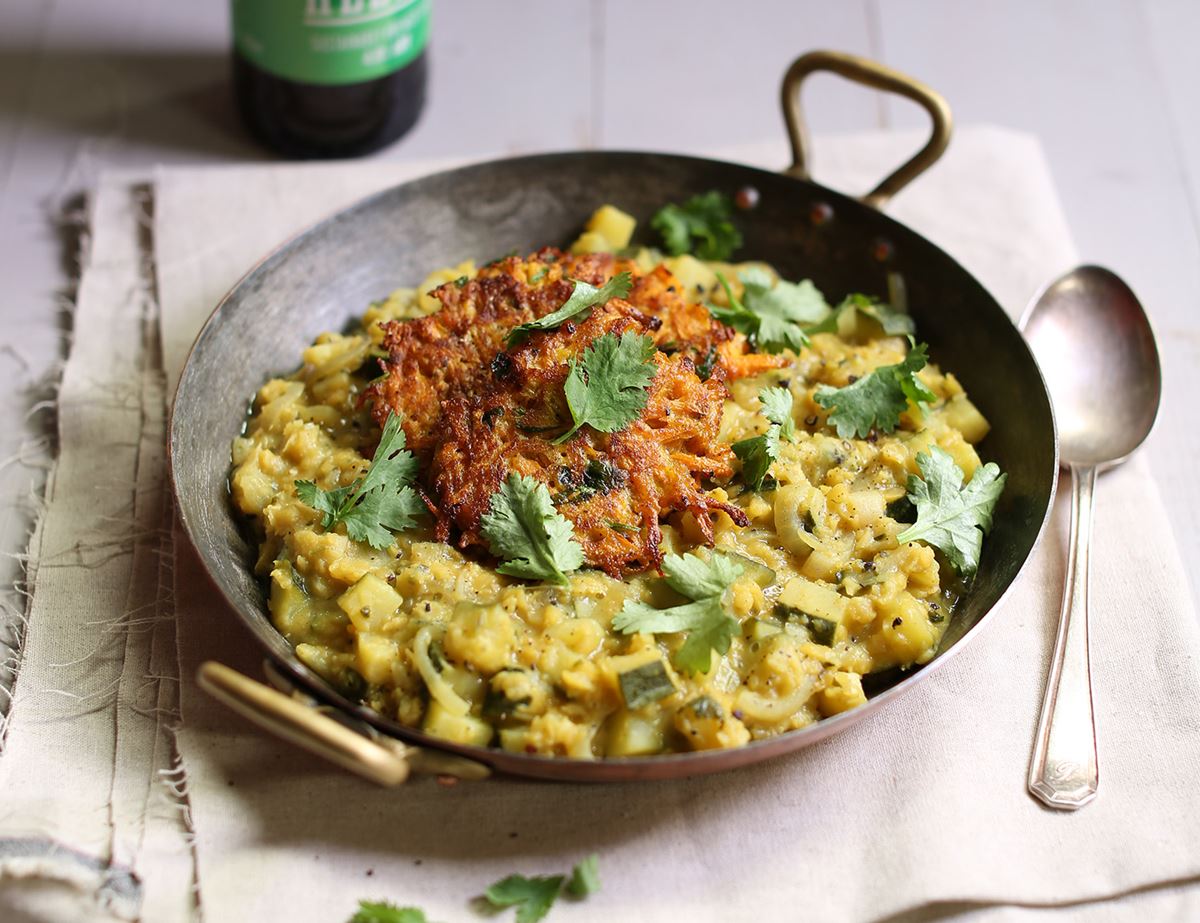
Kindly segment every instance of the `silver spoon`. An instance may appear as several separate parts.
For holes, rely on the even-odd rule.
[[[1096,796],[1099,778],[1088,647],[1088,587],[1094,489],[1097,472],[1120,464],[1142,444],[1153,426],[1161,398],[1161,369],[1154,336],[1145,312],[1129,287],[1111,271],[1095,266],[1081,266],[1048,285],[1027,309],[1020,325],[1038,361],[1049,388],[1059,431],[1061,462],[1071,471],[1072,499],[1068,563],[1059,625],[1028,778],[1030,793],[1052,808],[1075,811]]]

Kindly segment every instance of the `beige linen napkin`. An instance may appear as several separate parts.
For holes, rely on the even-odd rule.
[[[569,920],[865,919],[952,903],[1050,905],[1093,900],[1200,875],[1195,832],[1200,821],[1197,627],[1161,503],[1144,464],[1135,462],[1101,480],[1093,577],[1094,658],[1103,786],[1097,803],[1074,815],[1046,811],[1025,793],[1024,780],[1061,590],[1066,522],[1062,502],[1045,544],[998,619],[937,675],[871,719],[801,754],[735,773],[674,783],[593,787],[498,780],[446,789],[421,780],[399,791],[382,792],[268,740],[184,684],[180,746],[189,772],[203,904],[218,919],[338,920],[363,896],[421,904],[438,920],[468,919],[467,900],[503,874],[559,872],[590,851],[600,852],[605,891],[560,911]],[[178,374],[178,358],[217,299],[261,253],[333,207],[417,172],[411,167],[384,164],[268,170],[164,170],[156,179],[155,244],[169,380]],[[961,131],[944,162],[898,199],[893,214],[935,238],[983,278],[1014,314],[1041,282],[1071,265],[1075,259],[1038,145],[1029,138],[998,130]],[[252,673],[262,655],[215,600],[185,543],[177,538],[176,586],[183,676],[213,656]],[[861,190],[904,155],[912,139],[876,136],[828,143],[820,148],[822,174],[830,183]]]
[[[257,257],[309,221],[366,193],[429,169],[433,165],[354,166],[163,171],[156,180],[153,237],[161,291],[164,364],[159,356],[143,192],[126,177],[106,177],[93,201],[92,233],[61,404],[62,450],[33,554],[41,561],[17,698],[0,753],[0,919],[270,919],[341,921],[361,896],[422,904],[437,921],[472,919],[467,900],[503,874],[558,872],[589,851],[600,852],[604,890],[586,903],[556,907],[553,919],[868,919],[965,913],[973,919],[1195,917],[1200,866],[1193,836],[1200,807],[1191,785],[1200,764],[1196,626],[1159,498],[1140,462],[1102,479],[1094,579],[1094,643],[1103,781],[1098,803],[1075,817],[1046,812],[1024,795],[1023,780],[1061,581],[1064,509],[1022,585],[982,636],[930,681],[859,727],[795,757],[725,776],[661,785],[588,787],[496,781],[444,790],[425,779],[397,792],[374,789],[262,736],[200,695],[190,679],[199,660],[215,657],[254,673],[260,651],[216,600],[178,533],[178,621],[172,621],[171,556],[160,555],[162,367],[170,389],[195,331],[219,296]],[[1071,264],[1073,253],[1040,150],[1030,138],[992,129],[960,132],[945,162],[897,201],[893,212],[952,251],[1014,311],[1043,279]],[[818,144],[818,173],[830,183],[861,190],[903,156],[912,140],[879,135]],[[172,790],[188,784],[200,903],[193,905],[189,827]],[[182,659],[183,770],[173,763],[174,706]],[[783,163],[784,149],[754,147],[727,156],[771,166]],[[45,889],[47,877],[70,878],[86,900]]]
[[[46,489],[46,507],[30,546],[29,583],[34,587],[17,681],[0,754],[0,920],[134,919],[143,910],[149,919],[184,919],[192,906],[193,869],[183,808],[173,788],[180,782],[170,733],[178,716],[178,661],[171,600],[170,558],[161,554],[173,520],[165,486],[165,393],[152,282],[143,247],[147,190],[131,188],[129,177],[110,176],[90,196],[88,222],[94,232],[80,260],[83,270],[74,313],[73,344],[57,401],[60,451]]]

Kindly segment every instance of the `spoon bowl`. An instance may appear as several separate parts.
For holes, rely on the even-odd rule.
[[[1064,465],[1086,464],[1106,469],[1124,460],[1146,439],[1155,421],[1161,397],[1161,369],[1153,332],[1143,308],[1129,286],[1113,272],[1098,266],[1081,266],[1046,286],[1031,304],[1020,325],[1038,361],[1050,391],[1058,426],[1061,458]]]
[[[1095,266],[1080,267],[1049,284],[1036,298],[1020,323],[1046,380],[1058,427],[1061,462],[1071,469],[1072,500],[1069,551],[1061,613],[1028,779],[1030,792],[1049,807],[1073,811],[1092,801],[1098,792],[1099,778],[1088,638],[1088,578],[1094,490],[1097,472],[1122,462],[1145,441],[1154,424],[1161,398],[1161,369],[1153,332],[1143,308],[1130,288],[1111,271]]]

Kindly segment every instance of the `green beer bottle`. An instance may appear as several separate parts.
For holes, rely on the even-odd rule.
[[[232,0],[234,86],[238,107],[248,128],[262,143],[291,158],[347,157],[368,153],[395,141],[414,125],[423,107],[426,82],[426,45],[429,32],[430,0]]]

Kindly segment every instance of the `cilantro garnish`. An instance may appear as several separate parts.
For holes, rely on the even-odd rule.
[[[651,226],[660,233],[667,252],[673,256],[693,252],[699,259],[727,261],[742,243],[742,235],[732,220],[732,204],[729,198],[714,190],[692,197],[682,205],[668,204],[658,211],[651,220]]]
[[[762,389],[758,397],[763,406],[763,415],[772,423],[766,433],[738,441],[730,447],[742,463],[743,479],[752,490],[761,490],[771,464],[779,458],[779,440],[795,441],[795,426],[792,414],[793,396],[788,388],[781,386]]]
[[[357,911],[347,923],[427,923],[426,914],[421,910],[414,907],[399,907],[387,901],[373,902],[364,900],[359,902],[359,906]]]
[[[874,429],[889,433],[898,426],[900,414],[904,412],[911,400],[914,404],[930,403],[937,398],[916,375],[927,363],[927,348],[925,344],[914,344],[905,359],[898,364],[879,367],[866,376],[843,388],[823,386],[816,391],[813,399],[824,408],[834,408],[828,419],[841,438],[865,437]]]
[[[878,323],[885,334],[912,336],[915,332],[915,324],[910,316],[870,297],[862,294],[850,294],[821,322],[805,328],[805,333],[810,336],[819,333],[830,333],[837,332],[839,319],[846,311],[855,310]]]
[[[583,311],[606,303],[614,298],[625,298],[633,287],[631,273],[623,272],[614,277],[600,289],[576,279],[572,293],[566,302],[558,309],[535,320],[515,327],[508,334],[506,345],[510,347],[521,343],[534,332],[554,329],[567,320]]]
[[[638,632],[664,633],[687,632],[687,637],[674,656],[674,663],[680,669],[692,673],[707,673],[711,667],[711,652],[715,649],[720,655],[727,652],[739,623],[726,612],[722,598],[725,592],[743,572],[743,565],[724,555],[715,552],[707,561],[693,554],[683,556],[667,555],[661,564],[667,585],[692,602],[664,609],[656,609],[641,602],[627,601],[612,622],[614,628],[626,634]]]
[[[546,486],[532,477],[510,473],[497,492],[491,497],[489,511],[481,517],[481,530],[493,555],[505,561],[496,569],[501,573],[526,579],[541,580],[567,585],[567,573],[580,567],[584,557],[582,548],[574,538],[572,523],[556,511]]]
[[[787,348],[797,352],[809,342],[803,325],[821,321],[830,310],[822,294],[808,279],[795,284],[782,279],[773,285],[767,272],[751,267],[738,274],[744,288],[743,298],[739,300],[722,274],[717,273],[717,277],[725,291],[729,304],[728,308],[709,304],[709,311],[719,321],[745,334],[763,351],[775,354]]]
[[[786,441],[794,441],[795,435],[795,423],[792,415],[793,401],[793,396],[790,390],[784,386],[777,386],[763,389],[759,395],[759,399],[763,406],[763,414],[771,423],[780,427],[779,437]]]
[[[565,879],[564,875],[526,877],[518,874],[513,874],[491,885],[485,892],[485,898],[497,910],[516,905],[516,923],[535,923],[546,916],[562,889]]]
[[[969,483],[963,486],[964,474],[948,453],[935,445],[926,453],[918,454],[916,461],[922,477],[910,476],[907,487],[909,497],[917,509],[917,521],[897,536],[898,543],[921,540],[940,549],[961,576],[969,578],[978,568],[983,536],[991,528],[994,509],[1007,478],[993,462],[977,468]]]
[[[651,337],[627,331],[618,338],[614,333],[607,333],[595,340],[583,353],[582,362],[572,361],[570,371],[564,385],[567,402],[573,418],[573,426],[554,442],[561,443],[569,439],[585,424],[601,432],[614,432],[626,426],[639,416],[647,401],[647,390],[658,369],[652,360],[656,349]]]
[[[325,490],[308,480],[295,480],[296,494],[302,502],[323,514],[322,525],[327,531],[340,522],[344,523],[347,535],[353,540],[367,543],[375,549],[386,549],[394,539],[392,533],[413,527],[426,508],[415,489],[410,486],[416,475],[417,461],[410,451],[405,450],[405,436],[399,416],[389,414],[375,455],[365,475],[348,486]]]
[[[484,899],[496,910],[513,906],[517,907],[516,923],[535,923],[544,918],[560,894],[564,892],[573,899],[581,900],[600,889],[597,854],[592,853],[574,866],[569,880],[563,875],[526,877],[518,874],[511,875],[491,885],[484,894]]]
[[[566,886],[566,892],[574,898],[581,899],[598,891],[601,887],[598,870],[598,855],[594,853],[589,855],[574,866],[571,877]]]

